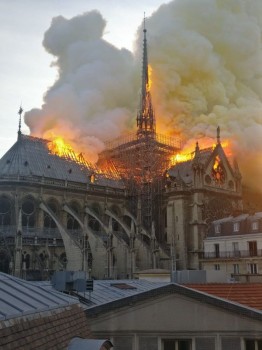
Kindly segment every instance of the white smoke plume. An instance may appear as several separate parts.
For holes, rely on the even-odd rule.
[[[262,175],[262,107],[262,47],[261,43],[262,23],[262,0],[177,0],[162,6],[148,19],[148,29],[149,55],[152,66],[153,98],[159,129],[172,135],[181,134],[188,141],[188,146],[198,139],[201,148],[213,141],[208,138],[216,138],[216,127],[220,126],[222,140],[228,140],[232,150],[238,160],[245,182],[262,190],[260,179]]]
[[[58,78],[54,85],[46,92],[42,109],[34,109],[25,114],[25,121],[29,127],[32,135],[53,139],[56,136],[62,136],[78,152],[83,151],[87,159],[91,161],[97,161],[97,155],[104,147],[103,141],[116,137],[130,128],[132,121],[133,112],[136,108],[138,95],[136,85],[138,85],[139,72],[136,67],[133,56],[128,50],[124,49],[119,50],[102,38],[106,23],[99,12],[92,11],[68,20],[60,16],[53,19],[50,27],[45,34],[43,44],[46,50],[57,58],[54,63],[58,71]]]
[[[262,173],[262,160],[260,155],[262,151],[262,52],[261,48],[262,16],[262,0],[175,0],[167,4],[163,5],[147,20],[149,61],[152,67],[152,88],[153,102],[156,113],[157,131],[175,136],[180,135],[188,141],[187,146],[192,146],[197,139],[201,147],[211,145],[216,135],[216,127],[220,126],[222,140],[228,140],[232,150],[239,162],[245,181],[252,185],[259,184]],[[47,91],[42,108],[33,110],[26,114],[26,121],[33,135],[46,137],[52,133],[64,132],[71,143],[83,147],[86,155],[91,156],[103,149],[103,141],[120,135],[133,128],[138,100],[141,66],[141,53],[133,55],[125,49],[119,50],[102,39],[105,21],[98,12],[93,11],[69,20],[59,17],[55,18],[46,34],[43,42],[46,50],[55,56],[58,70],[58,78],[55,84]],[[142,46],[142,31],[139,27],[137,44],[139,52]]]

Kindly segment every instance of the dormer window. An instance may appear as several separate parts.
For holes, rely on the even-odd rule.
[[[221,232],[221,225],[220,224],[216,224],[215,227],[215,232],[216,234],[220,234]]]
[[[233,230],[234,232],[238,232],[239,230],[240,225],[239,222],[235,222],[233,225]]]
[[[253,223],[252,221],[252,230],[258,230],[258,221],[254,221]]]

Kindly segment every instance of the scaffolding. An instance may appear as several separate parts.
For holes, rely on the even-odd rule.
[[[129,209],[138,219],[145,228],[152,233],[152,227],[153,221],[155,226],[156,234],[161,242],[163,239],[163,226],[164,224],[162,216],[164,182],[165,180],[165,172],[171,164],[171,159],[181,148],[180,140],[155,133],[145,133],[141,136],[136,132],[109,142],[106,144],[106,148],[99,156],[98,166],[104,170],[113,166],[124,181],[125,181],[129,197]]]

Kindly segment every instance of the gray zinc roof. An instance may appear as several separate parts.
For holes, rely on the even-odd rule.
[[[66,295],[51,288],[35,284],[32,282],[26,281],[0,272],[0,320],[6,320],[30,314],[46,311],[79,303],[77,299],[71,296]]]
[[[137,302],[146,300],[150,298],[154,299],[160,295],[180,294],[199,301],[205,303],[244,315],[253,318],[258,319],[262,321],[262,311],[242,304],[210,294],[198,290],[174,283],[162,282],[151,282],[144,280],[113,280],[103,281],[94,281],[94,290],[91,294],[91,302],[89,306],[87,306],[87,313],[88,317],[99,315],[104,312],[113,311],[125,306],[133,305]],[[127,289],[123,288],[120,292],[112,284],[125,284],[135,288],[136,289]]]
[[[51,153],[48,147],[49,142],[51,141],[22,134],[15,143],[0,160],[0,179],[22,178],[35,177],[45,178],[89,184],[90,182],[90,176],[94,173],[94,169],[83,164],[69,157],[65,158]],[[98,174],[96,177],[96,184],[104,186],[117,187],[124,187],[119,181]]]
[[[168,282],[153,282],[145,280],[140,280],[137,279],[133,280],[94,280],[94,286],[93,290],[90,294],[90,299],[88,291],[85,293],[85,297],[89,299],[90,303],[87,307],[91,308],[102,305],[128,297],[149,291],[154,289],[168,284]],[[79,293],[80,295],[84,295],[84,293]]]
[[[171,167],[168,171],[168,174],[176,180],[178,181],[182,179],[184,183],[188,185],[193,182],[193,166],[192,168],[194,158],[195,156],[195,152],[192,152],[191,157],[191,159],[180,163],[180,162]],[[198,162],[199,162],[205,165],[210,158],[211,154],[212,154],[213,150],[212,148],[205,148],[207,149],[200,150],[198,156]]]

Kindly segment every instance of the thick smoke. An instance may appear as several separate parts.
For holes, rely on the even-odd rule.
[[[220,126],[222,139],[230,142],[231,149],[238,159],[245,182],[262,190],[260,183],[262,172],[262,161],[261,157],[262,149],[262,60],[261,40],[262,24],[262,0],[177,0],[162,6],[148,19],[148,28],[149,55],[153,70],[153,99],[158,122],[158,130],[174,135],[181,134],[186,140],[190,140],[186,146],[190,146],[198,139],[200,146],[210,145],[216,136],[216,127]]]
[[[149,60],[152,67],[152,92],[158,132],[182,136],[187,141],[186,150],[198,140],[201,147],[213,145],[217,126],[221,127],[221,138],[230,142],[231,149],[238,159],[245,181],[252,185],[258,184],[262,174],[262,161],[260,155],[262,151],[262,52],[261,48],[262,16],[262,0],[176,0],[162,6],[147,20]],[[142,27],[138,29],[137,52],[134,56],[126,50],[119,50],[102,39],[105,22],[98,12],[93,11],[69,20],[60,17],[54,18],[49,30],[45,33],[44,44],[46,50],[55,56],[59,75],[55,84],[47,91],[42,108],[33,110],[26,114],[26,121],[33,135],[48,137],[53,134],[66,135],[68,140],[79,149],[84,147],[84,153],[90,157],[103,149],[103,141],[120,135],[133,128],[138,100],[141,66]]]
[[[119,50],[104,40],[102,38],[106,23],[98,11],[92,11],[68,20],[60,16],[53,19],[50,27],[45,34],[43,44],[46,50],[57,58],[53,64],[58,68],[58,78],[54,85],[46,92],[42,109],[33,109],[24,116],[32,135],[53,139],[56,136],[63,136],[70,145],[79,152],[83,152],[90,161],[96,161],[98,152],[103,149],[105,140],[117,137],[128,130],[132,122],[133,113],[136,109],[138,92],[135,87],[138,83],[139,73],[134,62],[133,55],[126,49]]]

